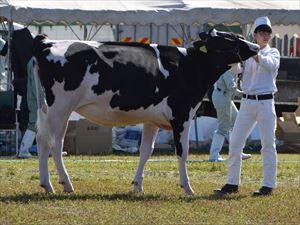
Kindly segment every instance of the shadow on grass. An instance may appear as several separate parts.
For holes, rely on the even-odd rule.
[[[190,197],[186,197],[182,198],[183,200],[188,202],[192,202],[196,200],[209,200],[213,201],[228,200],[240,200],[247,197],[246,195],[234,194],[226,195],[214,194],[210,194],[208,195],[196,196]]]
[[[164,148],[155,148],[153,152],[152,156],[176,156],[176,153],[175,148],[172,144],[172,146]],[[198,155],[206,155],[210,153],[210,144],[205,144],[207,145],[203,145],[198,148],[190,148],[189,150],[189,154]],[[138,156],[140,155],[139,151],[132,153],[121,151],[113,150],[113,153],[95,154],[95,156],[107,155],[124,156]],[[254,147],[250,146],[246,146],[243,150],[245,154],[246,153],[256,154],[260,154],[260,153],[259,149],[254,149]],[[227,146],[223,146],[222,151],[223,154],[228,154],[229,149],[228,148],[228,144]],[[88,155],[86,156],[90,156],[92,155]]]
[[[120,200],[132,202],[137,201],[170,201],[179,200],[187,202],[191,202],[199,200],[238,200],[246,197],[247,196],[235,195],[231,195],[225,196],[215,195],[195,196],[191,196],[177,197],[173,195],[169,196],[165,196],[158,194],[135,194],[131,192],[126,193],[104,194],[74,194],[76,193],[69,194],[63,193],[57,194],[37,193],[29,194],[25,193],[13,195],[4,196],[0,196],[0,202],[6,203],[13,202],[22,203],[27,204],[32,202],[51,201],[62,201],[66,200],[77,201],[96,200],[101,201],[101,200],[112,201],[118,201]]]
[[[159,195],[160,194],[134,194],[131,192],[126,193],[106,194],[77,194],[73,193],[69,194],[63,193],[56,194],[38,193],[29,194],[25,193],[13,195],[4,196],[0,196],[0,202],[8,203],[9,202],[28,203],[32,202],[47,201],[60,201],[69,200],[73,201],[98,200],[117,201],[121,200],[128,201],[163,201],[170,200],[171,197]]]

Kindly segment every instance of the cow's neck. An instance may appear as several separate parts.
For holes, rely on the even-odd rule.
[[[224,72],[228,70],[230,67],[222,62],[217,55],[210,53],[203,53],[199,51],[194,50],[190,50],[188,55],[183,65],[183,76],[182,78],[189,88],[190,92],[192,92],[195,102],[201,101],[205,95],[208,88],[214,84]]]

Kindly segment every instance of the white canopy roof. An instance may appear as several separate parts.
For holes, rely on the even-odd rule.
[[[0,0],[0,15],[10,20],[26,23],[47,21],[58,22],[64,21],[68,23],[78,22],[103,24],[107,23],[114,24],[146,24],[153,23],[159,25],[166,23],[174,25],[182,23],[188,25],[196,23],[201,24],[206,22],[221,23],[228,23],[239,22],[242,24],[252,23],[254,19],[260,16],[268,16],[271,20],[273,24],[300,24],[300,0],[294,0],[216,0],[100,0],[96,1],[84,0],[53,0],[49,1],[39,0]]]

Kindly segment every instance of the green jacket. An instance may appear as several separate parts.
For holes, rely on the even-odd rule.
[[[230,71],[232,70],[228,70],[217,80],[215,84],[215,88],[219,88],[230,100],[236,95],[239,95],[240,93],[238,90],[237,84],[235,80],[234,74]]]
[[[36,132],[37,111],[38,109],[36,93],[36,88],[34,75],[33,58],[28,62],[27,67],[28,76],[27,79],[27,101],[29,112],[29,120],[27,129],[29,129]],[[40,81],[39,83],[40,97],[40,101],[41,105],[45,103],[45,97],[44,92],[41,86]]]

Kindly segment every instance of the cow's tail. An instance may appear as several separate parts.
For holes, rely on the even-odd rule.
[[[48,107],[46,103],[45,102],[44,96],[42,93],[42,89],[38,73],[38,63],[35,57],[33,57],[33,66],[34,72],[35,89],[37,104],[37,124],[36,122],[37,128],[38,136],[43,140],[47,142],[50,146],[49,145],[50,149],[54,144],[54,138],[50,131],[51,130],[49,126],[47,112],[48,114]]]

